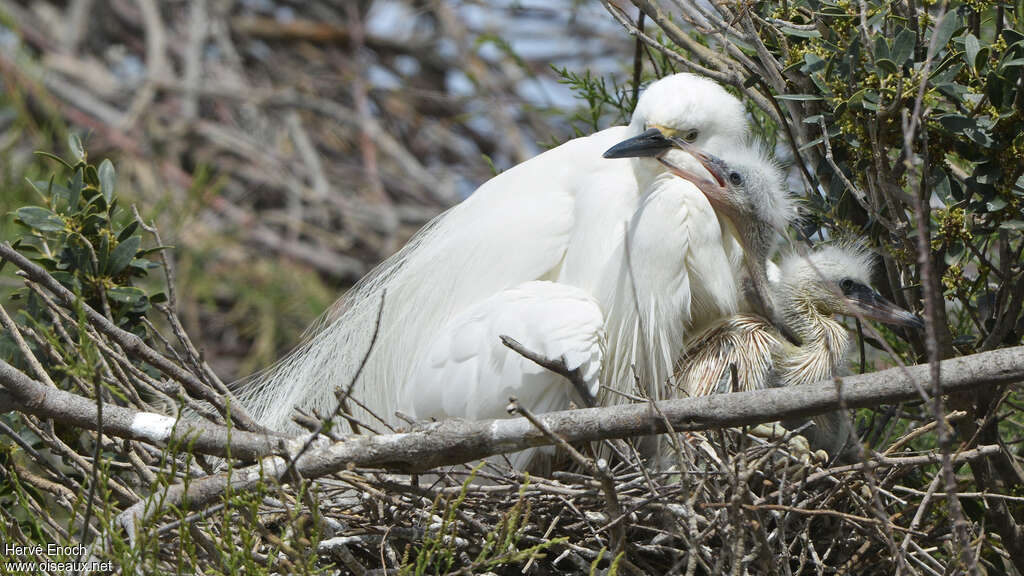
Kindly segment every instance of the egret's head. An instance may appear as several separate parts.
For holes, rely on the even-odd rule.
[[[665,155],[658,159],[670,172],[695,184],[704,194],[715,211],[732,222],[743,248],[744,264],[747,274],[746,296],[748,301],[757,313],[770,320],[785,337],[796,344],[799,340],[778,312],[769,286],[766,268],[767,260],[777,239],[797,216],[794,202],[788,193],[783,172],[777,163],[764,152],[761,146],[751,143],[724,152],[725,159],[707,153],[678,138],[672,138],[675,145],[683,152],[695,159],[702,167],[700,173],[677,165]]]
[[[859,314],[865,318],[893,325],[921,329],[924,325],[921,318],[891,303],[871,287],[871,273],[874,267],[874,255],[860,243],[847,242],[820,246],[806,257],[798,254],[789,255],[782,261],[780,291],[783,297],[794,309],[798,301],[814,307],[820,314],[831,315],[837,314],[851,316]]]
[[[742,103],[714,81],[694,74],[681,73],[665,77],[651,84],[640,96],[630,124],[635,136],[616,145],[605,153],[606,158],[635,158],[634,167],[641,179],[649,179],[663,170],[654,158],[662,156],[680,166],[696,171],[702,169],[691,157],[675,148],[671,139],[678,139],[712,153],[718,153],[731,148],[744,141],[747,133],[746,115]]]
[[[674,164],[674,157],[662,156],[658,160],[671,172],[694,183],[705,195],[716,212],[729,218],[738,232],[745,252],[757,262],[763,262],[770,254],[779,236],[798,217],[795,202],[788,192],[783,171],[774,159],[769,156],[760,145],[751,142],[725,152],[722,157],[709,154],[679,139],[673,139],[676,147],[698,161],[704,170],[697,172]]]

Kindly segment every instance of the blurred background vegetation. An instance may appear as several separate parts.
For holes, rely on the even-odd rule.
[[[577,103],[552,66],[599,75],[623,71],[622,55],[631,44],[599,4],[566,1],[528,6],[517,3],[369,1],[309,3],[265,0],[189,2],[125,1],[18,2],[2,0],[0,10],[0,237],[10,241],[23,232],[13,225],[11,211],[40,199],[25,181],[46,179],[54,166],[32,152],[46,149],[63,155],[69,132],[75,131],[94,158],[112,158],[118,170],[122,202],[136,205],[146,221],[154,221],[173,250],[182,322],[222,378],[229,381],[272,363],[297,342],[303,330],[361,275],[398,248],[419,226],[468,194],[490,176],[572,136],[575,128],[589,133],[594,126],[572,118]],[[9,289],[13,281],[5,274],[0,287]]]

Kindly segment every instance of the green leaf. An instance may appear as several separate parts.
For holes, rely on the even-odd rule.
[[[823,70],[826,66],[826,62],[815,54],[811,53],[804,54],[804,59],[806,66],[802,69],[805,73],[809,74]]]
[[[874,53],[875,59],[888,59],[890,56],[890,51],[884,35],[880,35],[875,38]]]
[[[98,174],[100,182],[100,186],[103,196],[109,205],[115,193],[116,176],[115,169],[109,159],[104,159],[99,168]]]
[[[933,184],[933,191],[944,204],[948,205],[952,203],[952,195],[950,181],[948,177],[943,170],[939,169],[938,171],[938,178]]]
[[[904,28],[897,35],[894,41],[892,49],[890,54],[890,58],[899,65],[903,65],[913,54],[916,43],[916,33],[908,29]]]
[[[45,232],[53,232],[65,230],[65,223],[63,219],[55,213],[45,208],[37,206],[28,206],[17,210],[16,215],[19,221],[33,229]]]
[[[80,201],[81,195],[81,188],[76,186],[72,186],[68,191],[69,192],[68,199],[68,206],[69,214],[73,214],[77,212]]]
[[[941,125],[949,131],[957,133],[962,133],[970,129],[977,129],[977,124],[974,119],[958,114],[947,114],[938,118]]]
[[[1014,184],[1011,189],[1012,193],[1016,196],[1020,196],[1024,197],[1024,175],[1021,175]]]
[[[960,22],[958,14],[955,10],[949,10],[935,28],[933,34],[933,40],[940,49],[948,44],[953,35],[960,28]]]
[[[84,186],[82,169],[74,170],[74,174],[69,182],[68,190],[69,208],[73,210],[77,209],[78,201],[81,196],[81,193]],[[73,204],[70,204],[71,200],[73,200]]]
[[[27,178],[25,180],[34,191],[40,196],[40,200],[44,202],[48,201],[50,197],[50,191],[53,185],[54,176],[52,174],[49,182],[37,181],[33,181]]]
[[[996,197],[986,203],[986,206],[989,212],[993,212],[1001,210],[1007,206],[1006,200],[1000,197]]]
[[[66,215],[71,213],[71,202],[73,194],[71,189],[59,185],[54,183],[50,185],[50,198],[49,207],[56,213]]]
[[[107,273],[112,276],[116,275],[125,269],[136,255],[141,243],[141,238],[137,236],[133,236],[116,246],[110,255],[107,269]]]
[[[61,266],[64,269],[79,270],[83,270],[89,274],[95,274],[99,271],[96,270],[92,260],[92,254],[85,243],[68,243],[63,254],[62,252],[62,261],[68,265]]]
[[[99,213],[97,214],[90,214],[82,223],[81,232],[86,235],[96,234],[99,230],[107,226],[108,222],[107,219],[103,213]]]
[[[76,293],[81,293],[81,284],[76,276],[66,271],[52,271],[51,274],[56,280]]]
[[[967,66],[976,67],[975,64],[980,48],[980,44],[978,38],[973,35],[974,34],[969,33],[964,40],[965,51],[964,55]]]
[[[1005,84],[1003,78],[991,70],[986,78],[985,92],[992,104],[998,108],[1002,106]]]
[[[129,266],[133,268],[142,273],[141,275],[145,275],[149,270],[159,267],[159,264],[150,260],[137,258],[134,258],[131,262]]]
[[[810,75],[810,79],[826,98],[833,98],[836,96],[822,73],[817,72]]]
[[[983,45],[975,57],[973,65],[976,70],[980,71],[984,69],[988,63],[990,51],[989,47]]]
[[[73,169],[74,167],[62,158],[54,154],[44,151],[34,151],[35,154],[55,161],[61,164],[70,169]]]
[[[952,82],[959,73],[963,66],[959,59],[950,57],[945,59],[941,63],[934,67],[929,76],[932,83],[937,86],[946,83]]]
[[[869,109],[877,109],[878,95],[875,91],[868,89],[861,89],[850,97],[848,104],[851,108],[857,106]]]
[[[889,74],[895,73],[899,70],[897,63],[887,58],[880,58],[875,61],[875,63],[878,67],[878,68]]]
[[[1024,230],[1024,220],[1012,220],[1001,223],[999,228],[1003,229],[1017,231]]]
[[[1021,33],[1009,28],[1002,29],[1001,35],[1009,48],[1018,43],[1024,43],[1024,34]]]
[[[103,213],[107,213],[109,209],[109,204],[106,200],[102,195],[103,194],[98,194],[89,200],[86,205],[86,209],[89,209],[90,207],[97,212]]]
[[[783,26],[778,29],[785,35],[800,38],[819,38],[823,35],[817,30],[811,30],[799,29]]]
[[[139,257],[144,257],[155,253],[164,250],[172,249],[174,245],[163,245],[139,251],[137,255]]]
[[[117,238],[118,242],[123,242],[133,234],[137,229],[139,225],[138,220],[134,220],[127,225],[118,233]]]
[[[778,100],[801,101],[820,101],[824,99],[820,95],[808,94],[781,94],[774,97]]]
[[[1003,62],[1000,66],[1000,72],[1009,68],[1024,66],[1024,58],[1016,58]]]
[[[882,25],[886,19],[889,13],[889,10],[877,10],[871,15],[870,15],[867,21],[867,28],[870,30],[876,29]]]
[[[985,129],[978,125],[978,121],[973,118],[969,118],[958,114],[947,114],[938,118],[939,122],[945,129],[957,134],[962,134],[979,143],[983,147],[988,148],[992,146],[992,138]]]
[[[133,305],[137,305],[145,302],[147,298],[145,292],[139,288],[128,286],[120,286],[112,288],[106,290],[107,298],[113,301]]]
[[[96,252],[99,270],[102,273],[108,269],[108,263],[110,259],[110,236],[106,234],[101,235],[98,249],[94,248]]]
[[[86,154],[80,138],[77,134],[71,133],[68,137],[68,146],[72,156],[76,163],[84,163],[86,159]]]

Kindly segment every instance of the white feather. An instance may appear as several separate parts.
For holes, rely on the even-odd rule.
[[[633,394],[634,372],[650,387],[645,392],[655,398],[663,397],[662,386],[667,381],[677,354],[683,346],[687,331],[736,310],[738,264],[727,256],[721,223],[704,195],[690,182],[666,174],[656,177],[629,224],[629,233],[607,271],[605,285],[598,291],[606,313],[609,344],[605,380],[611,389]],[[606,398],[606,403],[622,403],[626,397],[613,393]],[[630,258],[625,258],[625,247],[628,242]]]
[[[642,225],[673,194],[654,195],[655,182],[664,171],[654,159],[612,160],[601,158],[604,150],[652,125],[700,132],[695,145],[714,154],[741,144],[747,131],[743,105],[714,82],[689,74],[676,74],[652,84],[642,96],[630,125],[612,128],[571,141],[504,172],[481,186],[470,198],[433,220],[404,247],[353,288],[311,333],[305,342],[277,365],[245,382],[239,395],[258,421],[275,430],[296,430],[288,419],[296,406],[326,414],[335,407],[335,389],[349,385],[374,336],[378,306],[384,301],[378,339],[352,394],[374,413],[391,422],[396,406],[417,403],[401,390],[431,371],[450,372],[454,379],[434,382],[454,401],[431,407],[451,415],[493,413],[495,395],[485,409],[460,403],[474,391],[494,391],[476,380],[482,372],[506,370],[505,384],[514,388],[538,370],[526,364],[483,366],[468,360],[483,352],[493,355],[500,342],[473,344],[507,320],[510,291],[530,280],[555,280],[594,295],[607,316],[610,362],[601,377],[617,390],[632,387],[631,363],[658,383],[669,374],[672,356],[678,351],[685,325],[734,308],[735,290],[725,271],[740,260],[736,242],[692,185],[685,184],[694,207],[677,197],[673,214],[681,228],[661,228],[662,233],[683,237],[685,252],[673,252],[680,245],[659,244],[663,237]],[[641,206],[642,192],[647,206],[631,224],[637,297],[624,283],[626,223]],[[570,346],[567,355],[589,366],[592,357]],[[448,334],[447,358],[435,342],[439,334]],[[559,350],[554,342],[534,341],[542,350]],[[677,162],[702,171],[689,156]],[[464,325],[458,322],[488,312],[496,317],[479,316]],[[647,260],[645,254],[660,254],[660,260]],[[551,409],[566,407],[552,400]],[[419,390],[407,390],[417,399]]]
[[[605,347],[604,319],[597,302],[582,290],[553,282],[533,281],[496,294],[470,307],[453,318],[432,340],[428,351],[413,372],[402,395],[400,409],[420,419],[453,417],[480,419],[505,417],[509,396],[515,396],[525,406],[540,413],[568,406],[570,400],[581,402],[567,379],[543,368],[503,345],[499,336],[510,336],[528,349],[550,359],[564,358],[569,370],[579,369],[591,394],[596,396]]]
[[[390,420],[399,399],[397,394],[433,335],[457,313],[487,297],[525,281],[554,276],[562,262],[574,222],[573,207],[577,191],[617,183],[629,192],[628,161],[602,159],[602,152],[628,135],[625,127],[616,127],[586,138],[577,139],[508,170],[480,187],[470,198],[441,215],[419,232],[408,245],[374,270],[350,291],[313,331],[308,340],[271,369],[255,376],[239,395],[259,422],[274,430],[295,430],[288,417],[295,406],[328,414],[336,404],[334,389],[348,386],[371,342],[382,297],[385,302],[376,345],[352,394],[382,419]]]

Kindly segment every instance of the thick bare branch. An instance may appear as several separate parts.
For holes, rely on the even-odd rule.
[[[838,410],[841,403],[851,409],[914,399],[918,392],[911,378],[921,378],[930,368],[924,365],[901,369],[893,369],[847,378],[841,400],[834,382],[828,381],[811,385],[678,399],[658,403],[662,414],[652,411],[646,403],[556,412],[537,416],[549,432],[542,430],[525,418],[476,421],[451,420],[435,423],[414,432],[351,438],[307,453],[293,462],[300,476],[307,479],[319,478],[352,467],[376,467],[412,472],[467,462],[490,456],[550,444],[554,434],[569,442],[591,441],[663,433],[669,423],[677,432],[747,425],[807,416]],[[1024,347],[1017,347],[943,361],[941,389],[945,394],[990,385],[1024,382]],[[283,457],[274,456],[232,475],[220,474],[169,487],[166,492],[153,497],[172,506],[187,497],[192,506],[203,506],[219,498],[230,483],[232,490],[250,490],[269,480],[280,480],[289,465]],[[130,528],[135,520],[155,511],[139,503],[121,517]]]
[[[226,414],[226,408],[223,398],[231,395],[226,389],[215,391],[190,372],[172,362],[149,346],[139,337],[118,327],[104,316],[82,302],[83,308],[87,318],[98,330],[113,340],[131,355],[151,364],[169,376],[182,383],[192,394],[217,406],[222,414]],[[10,261],[27,275],[32,281],[36,282],[51,292],[62,305],[72,308],[77,304],[78,298],[43,269],[15,250],[6,242],[0,245],[0,257]],[[240,403],[233,403],[231,416],[241,428],[249,430],[263,429],[251,419]]]
[[[285,449],[286,438],[231,429],[200,420],[184,422],[170,416],[107,404],[103,409],[102,431],[105,435],[142,441],[161,446],[178,441],[197,453],[251,460]],[[3,408],[0,412],[14,410],[90,430],[98,430],[96,403],[92,400],[33,380],[4,361],[0,359],[0,404]]]

